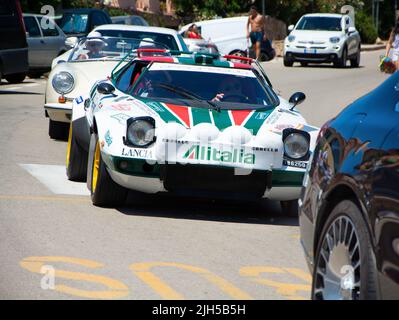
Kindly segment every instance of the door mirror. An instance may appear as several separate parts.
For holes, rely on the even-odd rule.
[[[293,110],[296,106],[300,104],[306,99],[306,95],[304,93],[300,92],[296,92],[290,97],[289,102],[292,106],[291,106],[290,110]]]
[[[68,37],[65,41],[65,45],[70,48],[73,48],[78,42],[78,38],[76,37]]]
[[[294,28],[295,26],[294,25],[290,25],[288,28],[288,32],[291,32]]]
[[[107,94],[113,94],[114,90],[115,92],[115,88],[112,84],[105,82],[101,82],[97,87],[97,89],[98,93],[106,95]]]
[[[348,30],[348,34],[352,34],[356,32],[356,28],[354,27],[349,27]]]

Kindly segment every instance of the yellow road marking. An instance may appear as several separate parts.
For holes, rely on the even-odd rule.
[[[305,299],[305,298],[297,294],[299,292],[297,291],[309,293],[312,287],[308,284],[311,280],[310,276],[301,270],[296,268],[281,268],[262,266],[248,266],[240,269],[240,275],[251,278],[254,282],[268,286],[274,287],[277,293],[283,296],[288,299],[293,300],[301,300]],[[276,274],[280,274],[289,273],[306,282],[306,284],[300,284],[280,282],[262,277],[262,273]]]
[[[7,200],[28,201],[51,201],[72,202],[79,202],[83,203],[90,202],[90,199],[87,197],[75,197],[77,196],[69,197],[64,197],[46,196],[42,196],[20,195],[0,195],[0,200]]]
[[[55,285],[54,290],[76,296],[85,298],[104,299],[116,299],[124,297],[129,294],[129,290],[126,285],[119,281],[108,277],[86,273],[77,272],[55,269],[55,278],[60,278],[101,284],[109,288],[109,290],[104,290],[94,291],[77,289],[63,284]],[[20,263],[21,267],[31,272],[40,274],[42,266],[48,263],[60,262],[63,263],[69,263],[89,268],[99,268],[103,267],[103,264],[90,260],[69,257],[55,256],[45,256],[43,257],[30,257],[23,259]]]
[[[163,262],[145,262],[143,263],[135,263],[129,266],[133,273],[160,295],[164,299],[184,299],[184,296],[177,292],[158,277],[153,274],[150,270],[155,267],[172,267],[195,273],[200,275],[218,287],[219,289],[235,299],[248,300],[253,299],[250,295],[239,289],[229,282],[206,269],[184,264]]]

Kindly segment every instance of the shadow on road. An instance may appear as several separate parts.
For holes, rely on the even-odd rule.
[[[298,226],[298,218],[290,218],[282,216],[279,203],[275,201],[263,200],[258,203],[220,200],[217,201],[211,200],[180,198],[172,197],[152,196],[137,203],[132,200],[127,200],[127,206],[122,208],[116,209],[123,214],[131,216],[137,216],[158,217],[176,219],[182,219],[199,220],[234,223],[262,224],[291,226]]]
[[[0,90],[0,95],[43,95],[43,93],[35,92],[16,91],[2,90]]]

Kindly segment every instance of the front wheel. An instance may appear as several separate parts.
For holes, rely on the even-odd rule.
[[[106,207],[123,205],[127,196],[127,189],[114,182],[108,172],[101,155],[100,145],[97,134],[93,134],[90,143],[90,150],[89,161],[91,161],[88,174],[87,182],[90,186],[92,203],[97,206]]]
[[[351,59],[350,62],[352,68],[358,68],[360,66],[361,52],[361,48],[359,47],[357,52],[356,57]]]
[[[79,181],[83,182],[86,181],[87,171],[87,166],[88,156],[86,151],[77,143],[75,134],[73,130],[73,126],[71,122],[69,132],[66,157],[66,171],[68,179],[72,181]]]
[[[69,123],[54,121],[50,119],[49,122],[49,131],[48,131],[50,138],[58,140],[67,141],[68,137],[69,129],[70,124]]]
[[[348,49],[344,48],[340,59],[339,57],[338,59],[335,63],[334,61],[334,66],[340,68],[344,68],[346,67],[348,55],[347,54],[347,50]]]
[[[349,200],[343,200],[335,206],[323,227],[317,246],[312,285],[312,299],[317,300],[345,300],[376,299],[377,295],[377,282],[376,277],[377,273],[376,266],[368,229],[361,212],[355,203]]]
[[[292,67],[293,65],[293,61],[289,60],[284,57],[283,62],[284,66],[287,67]]]
[[[11,84],[15,84],[23,82],[26,76],[26,74],[24,73],[17,73],[19,74],[15,74],[5,75],[4,78]]]
[[[281,209],[282,213],[284,216],[293,217],[298,217],[298,200],[291,200],[287,201],[280,201]]]

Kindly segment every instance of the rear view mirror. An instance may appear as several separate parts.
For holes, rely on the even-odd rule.
[[[112,84],[105,82],[103,82],[99,84],[98,83],[97,90],[100,94],[104,94],[104,95],[108,94],[112,94],[115,90],[115,88]]]
[[[298,105],[302,103],[306,98],[305,94],[301,92],[296,92],[290,97],[289,102],[289,103],[293,106],[289,109],[292,110]]]
[[[348,34],[351,34],[356,32],[356,28],[354,27],[349,27],[348,30]]]
[[[295,26],[294,25],[290,25],[288,28],[288,32],[291,32],[294,28]]]

